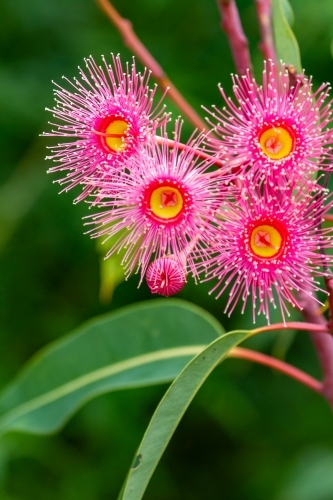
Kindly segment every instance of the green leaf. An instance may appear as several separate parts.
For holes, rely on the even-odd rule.
[[[113,294],[116,287],[125,280],[125,274],[122,265],[122,261],[126,252],[126,249],[122,249],[118,252],[113,254],[107,258],[105,257],[110,248],[119,240],[119,233],[111,238],[105,239],[105,237],[101,237],[97,239],[97,250],[100,255],[100,283],[99,298],[101,303],[106,304],[110,303],[112,300]]]
[[[173,382],[158,406],[152,418],[137,452],[125,483],[117,500],[140,500],[159,461],[178,424],[192,400],[209,375],[218,364],[226,358],[230,350],[254,333],[250,331],[234,331],[224,335],[213,342],[190,362]]]
[[[125,308],[118,312],[108,314],[90,321],[71,334],[40,351],[27,365],[17,377],[0,395],[0,433],[16,430],[41,434],[56,431],[80,407],[95,396],[109,391],[155,384],[173,380],[191,358],[205,348],[211,341],[225,332],[220,324],[210,315],[200,308],[184,301],[175,299],[161,299],[147,302]]]
[[[289,25],[291,26],[294,24],[295,18],[293,10],[288,0],[282,0],[282,6],[284,14]]]
[[[0,186],[0,252],[10,239],[20,223],[34,205],[47,183],[46,176],[41,176],[40,172],[43,168],[40,159],[44,152],[44,145],[42,148],[40,139],[36,139],[30,146],[7,181]]]
[[[100,262],[100,283],[99,298],[101,303],[106,304],[110,303],[112,301],[113,293],[117,286],[125,280],[124,270],[121,266],[121,262],[122,258],[118,254],[114,254],[108,258],[101,257]]]
[[[278,59],[284,63],[293,65],[298,73],[302,73],[302,67],[299,48],[296,38],[286,18],[286,12],[293,12],[287,0],[273,0],[272,19],[276,50]]]

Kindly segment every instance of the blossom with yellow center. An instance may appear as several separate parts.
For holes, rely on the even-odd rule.
[[[301,290],[305,293],[314,296],[320,289],[317,276],[326,276],[327,270],[333,263],[333,256],[324,254],[321,249],[333,247],[332,229],[321,229],[318,223],[332,206],[332,198],[325,207],[322,197],[300,196],[296,198],[290,193],[279,193],[274,186],[266,184],[260,188],[248,184],[237,202],[225,201],[222,206],[221,217],[216,229],[216,243],[212,245],[212,257],[203,268],[206,274],[205,280],[217,279],[217,282],[212,291],[216,291],[218,298],[227,288],[229,291],[225,311],[231,313],[240,301],[242,313],[250,297],[252,297],[253,321],[259,313],[265,314],[269,323],[270,307],[280,307],[283,321],[288,313],[287,302],[293,307],[300,307],[297,298],[297,291]]]
[[[227,162],[234,172],[241,170],[243,176],[250,172],[253,178],[271,182],[286,180],[294,182],[311,176],[319,170],[332,170],[333,152],[333,128],[328,126],[332,121],[332,100],[327,101],[329,88],[328,84],[321,85],[318,90],[313,91],[311,79],[301,75],[294,86],[290,87],[289,76],[287,68],[278,71],[271,60],[264,64],[262,87],[255,81],[249,71],[246,75],[233,76],[233,91],[237,102],[235,104],[220,87],[221,95],[227,104],[223,109],[213,106],[213,110],[206,110],[210,115],[209,122],[214,128],[214,134],[207,138],[207,149],[218,152],[223,160]]]
[[[228,193],[236,188],[227,184],[225,176],[211,176],[208,171],[216,158],[201,160],[196,154],[198,147],[202,144],[203,134],[192,137],[185,146],[179,145],[180,123],[176,122],[174,137],[175,141],[173,149],[169,149],[167,133],[164,127],[162,136],[164,140],[155,143],[140,158],[131,160],[131,171],[125,171],[108,184],[103,178],[99,185],[102,211],[89,219],[97,227],[92,236],[111,238],[117,234],[119,238],[108,254],[109,255],[123,248],[127,248],[123,263],[127,275],[136,270],[140,270],[142,280],[152,259],[165,264],[169,271],[174,263],[159,261],[173,255],[177,262],[185,262],[184,266],[196,276],[196,264],[192,252],[195,248],[203,259],[209,252],[209,242],[215,231],[215,214],[224,198],[232,196]]]
[[[112,66],[103,59],[104,68],[97,65],[93,58],[86,59],[87,74],[80,69],[81,80],[68,81],[71,86],[70,91],[57,85],[55,92],[56,106],[50,110],[58,122],[54,124],[56,129],[43,135],[48,136],[55,136],[61,139],[61,143],[51,148],[52,154],[48,158],[56,162],[56,166],[50,167],[49,172],[61,172],[66,171],[66,175],[58,181],[67,191],[78,184],[84,184],[84,190],[75,201],[81,201],[94,191],[97,180],[101,178],[109,180],[123,170],[131,159],[142,154],[143,148],[149,138],[168,118],[160,104],[154,105],[155,89],[149,89],[149,72],[137,73],[134,61],[131,69],[127,64],[124,70],[119,57],[112,56]]]

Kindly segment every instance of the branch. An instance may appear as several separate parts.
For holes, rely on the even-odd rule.
[[[248,69],[251,73],[252,67],[249,50],[248,49],[248,42],[243,30],[238,10],[236,5],[235,0],[217,0],[217,2],[221,17],[221,25],[227,36],[231,50],[237,73],[244,76]]]
[[[329,319],[329,326],[332,333],[333,329],[333,279],[331,274],[331,277],[325,277],[324,280],[326,289],[329,295],[328,294],[328,299]]]
[[[333,214],[325,214],[323,217],[325,221],[333,221]]]
[[[323,385],[322,392],[333,409],[333,336],[328,334],[329,330],[327,322],[323,315],[318,315],[318,308],[315,300],[304,292],[299,292],[299,301],[303,308],[302,312],[306,321],[310,321],[318,326],[320,332],[316,334],[314,329],[309,330],[313,343],[315,346],[322,370],[323,374]]]
[[[259,47],[263,55],[265,60],[272,60],[274,64],[274,67],[276,67],[276,56],[273,37],[271,21],[271,0],[255,0],[257,15],[261,37],[261,40],[259,44]]]
[[[298,321],[282,323],[277,323],[270,325],[268,325],[252,330],[253,334],[256,334],[270,331],[291,329],[295,330],[308,331],[315,333],[330,333],[330,331],[327,324],[318,323],[315,318],[319,319],[317,306],[314,311],[315,317],[309,317],[309,322],[296,322]],[[333,336],[332,339],[333,342]]]
[[[168,96],[195,127],[201,130],[207,129],[207,125],[200,117],[178,90],[166,75],[162,68],[141,41],[133,30],[131,22],[123,18],[108,0],[96,0],[99,6],[114,25],[122,36],[124,45],[128,47],[136,56],[151,72],[153,76],[163,90],[168,90]]]
[[[298,368],[294,367],[287,363],[271,356],[244,348],[236,347],[229,352],[228,357],[244,359],[267,366],[284,374],[298,381],[316,392],[321,393],[323,392],[323,384]]]
[[[204,151],[192,147],[187,144],[183,144],[183,143],[162,137],[155,135],[154,139],[155,139],[156,143],[160,145],[166,145],[170,148],[174,148],[175,146],[180,150],[189,151],[193,152],[194,156],[195,156],[204,160],[210,160],[213,166],[221,167],[218,171],[211,172],[202,175],[207,175],[211,177],[227,173],[223,170],[220,170],[224,167],[229,169],[228,165],[227,165],[226,161],[219,160],[211,155],[204,152]]]

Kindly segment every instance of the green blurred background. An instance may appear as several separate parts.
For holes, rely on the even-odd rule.
[[[120,37],[92,0],[0,0],[0,139],[1,145],[0,198],[0,383],[4,386],[36,350],[70,331],[86,319],[131,303],[151,298],[146,285],[137,290],[137,276],[117,286],[111,300],[100,300],[100,259],[95,242],[83,234],[82,217],[87,214],[87,204],[72,205],[74,193],[58,195],[59,187],[45,171],[51,165],[45,161],[46,147],[52,140],[40,137],[51,117],[43,108],[53,106],[51,79],[61,83],[62,74],[72,79],[86,56],[93,55],[98,61],[101,54],[120,53],[125,61],[132,56],[123,46]],[[227,360],[209,379],[184,417],[153,478],[145,496],[147,500],[197,500],[201,499],[254,500],[333,500],[333,416],[325,402],[306,388],[265,368],[237,360]],[[59,435],[39,437],[11,433],[0,442],[0,500],[98,500],[115,499],[149,419],[166,386],[102,395],[82,408]],[[221,104],[217,87],[218,81],[231,93],[230,74],[234,69],[226,39],[221,28],[215,0],[115,0],[114,5],[134,23],[136,31],[173,81],[201,114],[200,105]],[[294,30],[299,42],[306,73],[314,76],[315,85],[332,79],[333,0],[292,0],[295,16]],[[281,356],[319,378],[320,372],[311,343],[305,334],[267,334],[251,341],[251,347]],[[179,296],[209,310],[228,329],[251,326],[250,315],[240,316],[237,310],[230,320],[223,315],[223,299],[217,301],[207,295],[211,286],[189,283]],[[253,1],[239,0],[238,4],[249,41],[256,73],[260,74],[262,61],[257,48],[259,38]],[[170,104],[176,117],[179,112]]]

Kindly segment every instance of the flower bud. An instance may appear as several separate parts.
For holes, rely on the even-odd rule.
[[[186,282],[186,272],[184,267],[179,260],[172,256],[173,257],[167,257],[159,258],[152,262],[149,266],[146,273],[146,281],[152,293],[156,293],[165,296],[170,296],[179,292],[184,286]]]

